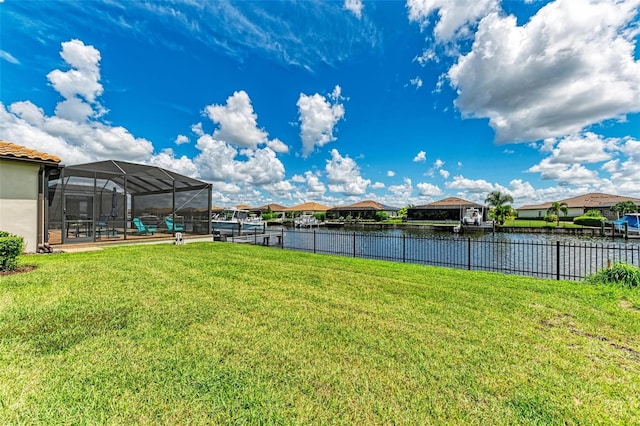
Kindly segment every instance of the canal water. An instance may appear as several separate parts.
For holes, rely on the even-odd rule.
[[[559,279],[580,279],[618,261],[640,266],[640,246],[637,240],[631,240],[547,234],[482,233],[457,234],[439,231],[410,229],[394,229],[370,231],[361,230],[336,230],[324,229],[304,230],[288,228],[283,230],[283,248],[318,253],[459,268],[471,270],[482,270]]]

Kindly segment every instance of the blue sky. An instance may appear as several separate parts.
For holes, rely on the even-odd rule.
[[[453,196],[481,202],[492,189],[509,193],[515,198],[515,206],[557,200],[593,191],[638,196],[640,185],[640,0],[538,0],[278,1],[50,1],[0,0],[0,139],[59,155],[67,165],[110,159],[157,165],[213,183],[215,205],[280,203],[289,206],[308,201],[337,206],[370,198],[392,206],[418,205]]]

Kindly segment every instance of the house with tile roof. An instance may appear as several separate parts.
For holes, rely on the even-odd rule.
[[[580,216],[590,210],[598,210],[606,217],[612,219],[616,219],[616,213],[611,211],[611,208],[619,202],[627,201],[631,201],[640,207],[640,199],[632,197],[615,195],[603,193],[589,193],[583,195],[555,201],[567,203],[568,210],[567,217],[571,218]],[[518,213],[518,218],[531,219],[543,218],[554,201],[533,205],[526,205],[517,209]]]
[[[369,219],[375,219],[378,212],[385,212],[389,217],[393,217],[397,216],[399,208],[384,205],[378,202],[371,200],[365,200],[345,206],[338,206],[327,210],[327,216],[331,218],[337,219],[341,217],[345,218],[349,216],[354,218]]]
[[[0,140],[0,230],[6,231],[24,238],[26,252],[34,252],[38,250],[38,245],[48,243],[47,226],[48,204],[47,200],[49,175],[58,171],[61,161],[59,157],[12,143]]]
[[[295,212],[297,211],[309,213],[317,213],[326,212],[330,207],[319,203],[313,202],[306,202],[286,209],[287,212]]]
[[[461,221],[467,209],[471,208],[475,208],[483,213],[483,221],[487,221],[488,208],[486,206],[456,197],[450,197],[427,204],[411,207],[407,211],[407,220],[436,221]]]

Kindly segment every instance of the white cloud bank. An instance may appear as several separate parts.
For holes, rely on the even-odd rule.
[[[88,46],[78,39],[62,43],[61,56],[69,66],[69,70],[54,70],[47,75],[51,85],[63,98],[56,106],[54,116],[47,116],[43,109],[28,101],[16,102],[6,106],[0,102],[0,139],[27,145],[32,148],[57,155],[67,164],[74,164],[111,159],[153,164],[214,183],[214,199],[227,200],[222,192],[241,193],[243,184],[250,188],[261,187],[273,193],[281,193],[292,188],[291,184],[284,180],[285,172],[284,166],[275,153],[288,153],[288,146],[278,139],[269,140],[267,132],[260,128],[248,94],[243,91],[236,92],[228,98],[226,104],[215,104],[205,107],[205,113],[217,127],[212,134],[205,134],[201,122],[192,126],[191,131],[198,137],[196,147],[200,152],[193,158],[183,156],[177,157],[171,147],[155,154],[153,143],[143,138],[137,138],[123,127],[100,121],[106,110],[98,103],[104,89],[100,81],[100,52],[92,46]],[[189,138],[184,135],[177,135],[175,145],[188,144]]]
[[[504,16],[497,12],[490,13],[479,22],[471,52],[459,57],[457,63],[448,70],[449,80],[458,93],[455,105],[466,118],[489,118],[491,127],[496,131],[496,142],[529,141],[578,133],[587,126],[610,119],[623,119],[625,114],[640,111],[640,61],[634,60],[634,37],[638,35],[634,20],[639,12],[640,0],[614,1],[558,0],[544,6],[524,26],[518,26],[514,16]]]
[[[135,137],[125,128],[104,123],[96,120],[106,112],[97,100],[103,92],[103,87],[100,81],[100,52],[92,46],[88,46],[78,39],[61,43],[62,49],[60,55],[70,67],[67,71],[55,70],[46,75],[51,85],[64,99],[56,105],[54,116],[47,116],[43,109],[28,101],[16,102],[7,106],[0,102],[0,137],[5,140],[21,143],[29,143],[29,147],[60,156],[66,164],[73,164],[94,161],[107,158],[121,160],[147,162],[153,153],[153,145],[147,139]]]
[[[417,22],[424,28],[431,25],[436,21],[433,30],[435,38],[438,43],[447,43],[461,37],[465,37],[469,36],[471,29],[476,23],[490,12],[498,9],[498,0],[408,0],[407,4],[410,20]]]

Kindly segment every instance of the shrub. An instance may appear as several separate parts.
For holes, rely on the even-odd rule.
[[[598,210],[595,209],[591,209],[586,212],[584,216],[593,217],[602,217],[602,213]]]
[[[555,223],[557,220],[558,222],[558,216],[554,214],[546,214],[548,215],[544,216],[544,221],[550,223]]]
[[[578,225],[596,227],[600,227],[602,222],[608,220],[603,216],[598,216],[596,217],[592,216],[585,215],[574,218],[574,223]]]
[[[24,248],[24,241],[22,237],[14,235],[4,231],[0,231],[0,271],[14,271],[17,265],[17,258],[22,252]]]
[[[379,211],[375,213],[375,220],[379,222],[385,221],[388,220],[388,215],[387,213],[382,211]]]
[[[617,262],[610,268],[603,269],[587,277],[585,281],[591,284],[613,284],[628,288],[640,288],[640,268],[620,262]]]

